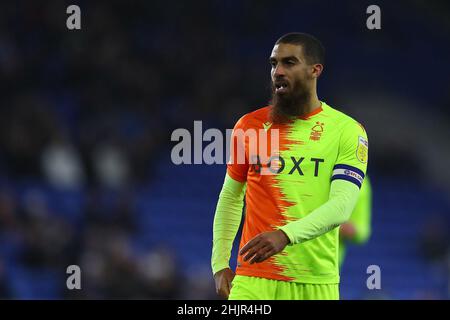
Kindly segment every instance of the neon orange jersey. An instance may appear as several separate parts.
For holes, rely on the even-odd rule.
[[[247,183],[245,220],[240,244],[240,248],[259,233],[267,231],[273,231],[289,222],[300,219],[327,201],[332,179],[343,179],[354,183],[360,187],[364,177],[367,165],[368,147],[367,136],[363,127],[350,117],[322,102],[320,107],[310,114],[283,125],[270,124],[270,105],[245,115],[235,125],[232,138],[232,149],[235,153],[239,149],[245,150],[245,162],[239,164],[233,157],[227,166],[227,172],[235,180]],[[328,232],[312,240],[286,247],[283,251],[261,263],[249,264],[239,256],[236,274],[280,280],[308,283],[339,283],[338,252],[338,227]],[[250,147],[250,139],[238,140],[235,134],[240,129],[245,132],[250,129],[267,131],[269,144],[267,152],[260,153],[260,147],[256,151]],[[276,133],[278,129],[279,147],[274,149],[270,136]]]

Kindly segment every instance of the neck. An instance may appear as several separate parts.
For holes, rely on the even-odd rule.
[[[319,99],[318,98],[316,91],[314,91],[314,92],[302,105],[299,109],[301,112],[300,116],[306,115],[309,114],[317,109],[321,106],[321,103]]]

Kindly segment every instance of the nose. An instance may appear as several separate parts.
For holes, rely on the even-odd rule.
[[[285,76],[285,69],[280,62],[279,62],[273,70],[273,75],[276,79],[277,78]]]

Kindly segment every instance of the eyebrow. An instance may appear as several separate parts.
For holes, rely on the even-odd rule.
[[[282,57],[280,60],[284,62],[291,60],[297,61],[301,61],[295,56],[289,56],[285,57]],[[276,61],[278,60],[274,57],[270,57],[269,60],[270,64],[271,63],[275,61]]]

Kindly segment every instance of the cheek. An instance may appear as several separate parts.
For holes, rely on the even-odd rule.
[[[304,67],[296,72],[295,77],[299,80],[303,81],[311,79],[312,77]]]
[[[271,73],[270,73],[272,81],[274,78],[274,72],[275,74],[274,69],[271,69]]]
[[[304,73],[300,72],[296,72],[294,73],[293,73],[291,77],[292,79],[293,80],[297,82],[304,82],[306,80],[305,75]]]

